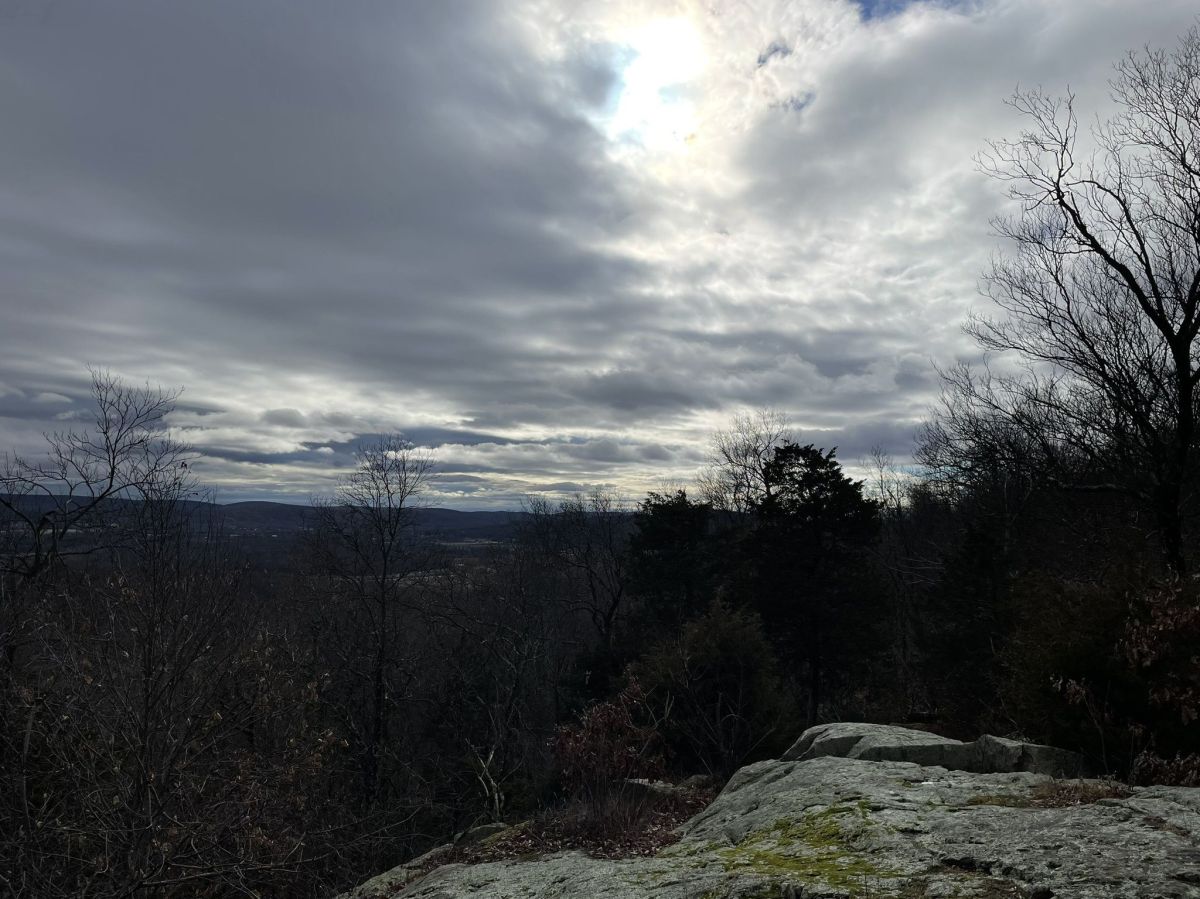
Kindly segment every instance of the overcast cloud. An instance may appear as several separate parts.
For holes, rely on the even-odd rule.
[[[742,407],[774,406],[790,414],[804,440],[837,447],[850,463],[878,444],[902,460],[937,388],[934,366],[976,356],[960,329],[990,254],[1000,247],[987,222],[1005,207],[998,187],[976,173],[972,159],[987,138],[1013,135],[1020,121],[1002,102],[1017,85],[1076,90],[1083,111],[1104,112],[1111,66],[1128,48],[1172,43],[1195,19],[1195,0],[980,0],[906,3],[899,0],[710,0],[706,2],[319,0],[0,0],[0,436],[4,447],[35,450],[39,433],[85,409],[88,362],[134,380],[186,388],[170,425],[204,455],[194,469],[227,500],[255,497],[298,501],[328,488],[362,437],[398,429],[436,450],[443,474],[435,500],[455,508],[514,508],[522,494],[610,485],[630,497],[695,474],[709,433]]]

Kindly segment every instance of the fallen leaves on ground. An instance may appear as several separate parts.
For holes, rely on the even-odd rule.
[[[526,858],[567,851],[579,851],[595,858],[615,859],[651,856],[679,840],[678,827],[710,804],[715,794],[711,791],[697,791],[689,796],[659,801],[647,807],[633,824],[618,834],[604,834],[580,825],[577,817],[566,814],[561,810],[551,811],[502,833],[492,840],[453,848],[448,854],[431,861],[429,867],[453,863],[468,864]]]

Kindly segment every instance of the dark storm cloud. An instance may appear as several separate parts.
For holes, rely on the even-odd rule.
[[[307,417],[297,409],[284,408],[267,410],[261,416],[263,422],[267,424],[278,425],[285,427],[303,428],[308,426],[309,422]]]
[[[32,396],[15,393],[11,394],[0,394],[0,418],[43,422],[49,417],[56,416],[71,411],[72,401],[68,398],[55,394],[39,394]]]
[[[553,495],[569,496],[578,494],[581,495],[588,493],[595,485],[583,482],[567,481],[559,481],[555,482],[548,482],[544,485],[545,493]]]
[[[333,465],[332,461],[326,461],[322,456],[307,448],[301,451],[277,453],[243,450],[233,447],[209,446],[204,449],[204,458],[192,466],[201,472],[206,464],[211,465],[215,461],[241,463],[252,465],[282,466],[301,462],[318,465]]]
[[[448,444],[472,446],[481,444],[504,445],[514,443],[511,439],[497,435],[466,430],[426,427],[411,427],[401,430],[405,438],[420,446],[435,448]]]
[[[469,430],[421,426],[399,427],[392,433],[398,434],[406,441],[417,447],[431,448],[435,449],[446,445],[467,446],[477,446],[483,444],[501,446],[516,443],[512,439],[498,435]],[[351,455],[359,449],[388,436],[380,433],[360,433],[353,440],[343,441],[330,441],[322,445],[337,452]]]
[[[711,399],[687,383],[685,376],[675,372],[618,371],[586,376],[573,392],[576,397],[586,403],[598,405],[610,409],[642,414],[665,410],[679,413],[702,406]]]
[[[0,152],[6,171],[21,171],[21,183],[7,182],[3,235],[21,243],[22,271],[5,286],[11,299],[27,307],[16,314],[9,335],[64,328],[80,307],[130,339],[174,343],[186,351],[252,355],[264,364],[285,365],[299,355],[344,377],[385,374],[401,384],[469,358],[455,378],[468,393],[484,368],[525,359],[522,338],[532,317],[566,333],[609,328],[612,317],[637,312],[606,301],[637,267],[581,245],[580,235],[617,233],[631,209],[603,168],[600,136],[572,107],[601,101],[613,78],[594,60],[549,74],[528,56],[507,52],[500,23],[468,5],[367,3],[348,10],[314,2],[170,4],[127,2],[70,6],[50,24],[0,34],[8,123]]]
[[[905,458],[910,451],[918,424],[914,421],[900,421],[889,419],[860,421],[844,427],[806,430],[797,436],[801,443],[811,443],[827,450],[836,448],[838,458],[843,465],[856,468],[863,465],[874,451],[880,450],[893,458]]]

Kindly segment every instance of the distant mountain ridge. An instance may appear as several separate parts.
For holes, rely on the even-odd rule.
[[[438,534],[448,539],[510,539],[526,512],[463,511],[451,509],[418,507],[413,510],[416,528],[422,532]],[[292,532],[303,529],[310,513],[309,507],[268,501],[245,501],[217,506],[226,528],[230,530]]]
[[[225,504],[191,501],[195,506],[211,510],[220,520],[226,533],[231,536],[253,535],[292,535],[304,529],[310,512],[309,506],[267,501],[244,501]],[[446,540],[510,540],[526,513],[503,511],[464,511],[440,508],[414,508],[415,527],[423,533],[434,534]],[[32,495],[18,498],[4,496],[6,500],[15,500],[19,507],[38,515],[52,508],[60,500],[50,497]],[[118,499],[108,501],[114,504],[133,503],[137,500]]]

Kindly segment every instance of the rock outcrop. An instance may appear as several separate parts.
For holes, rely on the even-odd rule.
[[[1105,781],[1055,779],[1050,773],[1073,770],[1080,760],[1059,750],[993,738],[964,743],[901,728],[843,724],[810,729],[782,760],[760,762],[741,769],[709,807],[682,826],[680,842],[647,859],[603,860],[573,852],[471,865],[444,865],[414,880],[407,874],[389,881],[386,892],[354,891],[355,899],[466,899],[593,897],[597,899],[711,899],[741,897],[844,899],[851,897],[1022,899],[1180,899],[1200,896],[1200,788],[1125,788]]]
[[[1082,777],[1086,772],[1083,758],[1075,753],[1049,746],[1028,743],[987,735],[968,743],[901,727],[860,723],[835,723],[809,728],[783,756],[784,761],[805,760],[826,756],[833,756],[874,761],[906,761],[921,765],[982,773],[1008,773],[1022,771],[1058,777]]]

